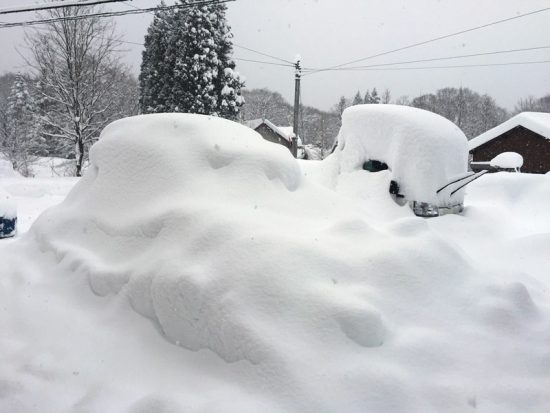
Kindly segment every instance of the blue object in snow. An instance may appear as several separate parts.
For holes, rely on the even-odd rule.
[[[0,217],[0,238],[3,238],[12,237],[15,235],[16,229],[17,218],[10,218]]]

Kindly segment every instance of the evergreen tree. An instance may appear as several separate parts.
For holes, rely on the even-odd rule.
[[[371,95],[369,90],[367,88],[367,90],[364,97],[364,102],[365,104],[369,104],[372,103],[371,100]]]
[[[22,175],[27,176],[31,175],[30,165],[31,161],[31,150],[39,148],[41,142],[38,138],[37,130],[36,107],[33,99],[29,91],[27,83],[23,76],[18,74],[12,86],[7,102],[6,121],[3,128],[2,139],[2,151],[12,163],[15,170],[19,171]]]
[[[371,98],[369,103],[375,104],[379,104],[380,102],[380,96],[379,96],[377,91],[374,87],[371,93]]]
[[[339,102],[334,106],[334,110],[338,116],[339,117],[341,117],[345,109],[350,106],[348,101],[345,96],[341,96]]]
[[[190,5],[187,8],[157,12],[146,37],[140,78],[141,96],[140,102],[142,112],[183,112],[214,115],[236,120],[240,107],[245,103],[240,93],[244,83],[235,69],[235,64],[231,57],[232,52],[231,33],[225,18],[226,4],[214,4],[192,6],[192,0],[178,0],[183,4]]]
[[[169,40],[169,34],[174,26],[174,10],[162,10],[162,8],[166,6],[163,0],[159,5],[159,9],[155,12],[153,21],[149,27],[145,39],[145,48],[142,55],[141,71],[139,76],[140,90],[140,107],[142,112],[147,113],[164,112],[168,111],[168,100],[174,83],[173,72],[171,69],[174,66],[175,56],[167,54]]]
[[[359,91],[358,91],[355,96],[352,102],[352,106],[359,105],[363,103],[363,100]]]

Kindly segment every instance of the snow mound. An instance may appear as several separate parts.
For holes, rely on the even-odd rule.
[[[240,221],[253,210],[255,198],[270,191],[282,194],[296,190],[301,180],[299,166],[284,147],[266,142],[259,134],[241,125],[213,117],[176,114],[140,116],[115,122],[105,129],[98,144],[91,150],[89,170],[61,206],[44,214],[31,229],[44,249],[54,250],[57,254],[70,256],[77,267],[88,273],[90,285],[98,295],[118,294],[126,285],[134,309],[157,322],[167,338],[190,349],[210,348],[229,361],[249,358],[258,361],[262,346],[242,321],[236,309],[241,303],[231,297],[232,283],[238,283],[243,274],[233,272],[225,279],[215,276],[221,269],[214,269],[220,264],[207,257],[213,254],[228,258],[227,268],[233,269],[233,260],[240,260],[248,248],[239,227],[231,220]],[[234,251],[225,251],[226,245],[238,240],[242,245]]]
[[[2,155],[0,153],[0,178],[6,178],[19,176],[19,174],[13,169],[13,165],[10,161],[6,159],[2,159]]]
[[[549,235],[547,176],[526,177],[521,174],[498,174],[471,184],[475,202],[463,214],[425,220],[398,206],[386,194],[392,171],[370,173],[358,169],[338,176],[337,192],[319,185],[314,178],[333,176],[334,160],[298,163],[283,146],[269,143],[249,128],[216,118],[173,114],[134,117],[110,124],[92,150],[90,168],[61,204],[42,213],[25,238],[0,251],[8,273],[0,278],[0,300],[7,311],[0,311],[0,361],[1,411],[29,411],[36,400],[53,411],[116,411],[339,412],[462,412],[476,406],[487,412],[547,412],[549,383],[547,261]]]
[[[490,161],[490,166],[507,169],[518,169],[522,167],[524,162],[523,157],[519,154],[515,152],[505,152],[498,155]]]
[[[434,250],[447,257],[447,250],[428,236],[429,253],[413,252],[413,245],[403,245],[400,251],[389,250],[365,252],[362,246],[374,238],[380,241],[386,238],[357,216],[354,206],[340,202],[336,194],[321,192],[304,182],[299,165],[284,147],[267,142],[249,128],[221,119],[195,115],[166,114],[135,117],[113,123],[104,130],[99,141],[92,149],[90,168],[62,204],[45,212],[30,230],[42,251],[50,251],[77,273],[86,277],[93,291],[100,296],[125,295],[136,311],[154,321],[163,335],[173,343],[191,350],[210,349],[227,362],[246,360],[254,364],[281,358],[280,332],[291,337],[316,336],[352,342],[361,347],[376,348],[386,342],[389,332],[384,313],[365,294],[360,294],[351,286],[366,274],[382,281],[377,274],[398,271],[401,254],[425,262]],[[306,219],[296,211],[296,205],[307,206],[311,216]],[[459,269],[465,263],[458,255],[448,259]],[[355,240],[358,246],[349,252],[348,240]],[[437,272],[450,274],[446,264]],[[335,291],[340,279],[346,285]],[[331,201],[322,207],[327,195]]]
[[[12,219],[17,217],[17,206],[15,200],[6,192],[4,188],[0,186],[0,218]]]
[[[351,173],[361,170],[365,161],[374,160],[387,164],[391,172],[391,179],[399,184],[401,192],[407,200],[425,202],[444,206],[463,202],[463,191],[459,191],[452,197],[448,194],[437,195],[436,191],[454,178],[464,175],[467,171],[468,148],[467,139],[461,130],[451,122],[441,116],[419,109],[395,105],[357,105],[346,109],[343,114],[342,126],[337,139],[338,145],[332,157],[337,158],[336,162],[339,174]]]

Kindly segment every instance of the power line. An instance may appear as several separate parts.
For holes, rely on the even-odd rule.
[[[98,5],[110,3],[118,3],[129,0],[77,0],[75,1],[67,1],[53,2],[46,4],[39,4],[23,6],[19,6],[2,9],[0,9],[0,15],[19,13],[39,11],[56,9],[72,7],[81,7]]]
[[[305,76],[324,71],[338,68],[378,57],[384,56],[390,54],[424,45],[441,40],[453,37],[503,23],[511,21],[547,11],[550,10],[550,6],[545,8],[522,14],[488,23],[445,35],[440,36],[428,40],[415,43],[402,47],[394,49],[351,61],[337,65],[317,70],[304,75]]]
[[[400,71],[417,70],[440,69],[468,68],[481,67],[508,66],[522,65],[539,64],[545,64],[550,63],[550,60],[545,60],[541,61],[514,62],[500,63],[477,64],[463,65],[437,66],[411,67],[388,68],[384,67],[373,67],[361,69],[356,69],[356,71]]]
[[[242,49],[267,57],[289,64],[293,66],[294,66],[294,62],[277,57],[269,54],[252,49],[244,46],[233,43],[233,46]]]
[[[126,44],[141,46],[144,46],[144,43],[135,42],[127,41],[119,39],[114,39],[116,42]]]
[[[261,64],[278,66],[294,68],[295,66],[290,64],[280,63],[269,62],[265,61],[261,61],[235,57],[235,58],[232,59],[235,60],[249,62]]]
[[[115,17],[127,15],[146,13],[153,12],[157,10],[185,9],[196,6],[226,3],[231,2],[236,0],[205,0],[203,1],[198,1],[191,4],[176,4],[171,6],[147,8],[148,9],[142,9],[106,12],[86,14],[85,15],[69,16],[47,19],[29,21],[0,24],[0,29],[15,27],[40,25],[45,24],[49,24],[61,21],[68,21],[81,20],[91,18],[100,18]]]
[[[331,69],[323,69],[323,71],[351,71],[364,69],[378,67],[384,67],[404,64],[408,64],[428,62],[450,60],[465,58],[512,53],[521,52],[550,49],[550,45],[546,46],[542,46],[526,48],[515,49],[495,51],[486,52],[471,54],[450,56],[444,57],[439,57],[415,60],[386,63],[375,64],[362,66],[346,67]],[[315,68],[305,68],[304,70],[313,72],[322,70]]]
[[[280,58],[261,52],[248,48],[244,46],[233,44],[233,46],[246,50],[268,57],[284,62],[285,63],[277,63],[250,59],[235,57],[232,59],[235,60],[265,65],[269,65],[294,68],[296,66],[289,61]],[[120,43],[133,45],[144,46],[144,43],[133,42],[117,39],[115,41]],[[131,4],[126,4],[138,10],[144,10]],[[121,0],[124,2],[132,0]]]
[[[466,55],[462,55],[409,61],[386,63],[346,68],[331,69],[330,71],[363,71],[402,70],[413,70],[417,69],[421,70],[432,69],[463,68],[497,66],[517,65],[540,64],[547,63],[550,61],[517,62],[463,65],[441,66],[393,68],[386,68],[387,66],[425,62],[432,61],[438,61],[462,58],[471,57],[528,51],[546,49],[550,49],[550,45],[537,47],[488,52]],[[234,56],[234,60],[260,64],[265,65],[272,65],[276,66],[294,68],[294,64],[279,63],[242,58]],[[116,42],[133,45],[144,46],[143,43],[115,39]],[[304,72],[320,70],[313,68],[305,68]]]
[[[233,42],[233,46],[238,48],[252,52],[265,57],[268,57],[272,59],[277,60],[293,67],[294,67],[294,63],[288,60],[280,58],[276,56],[259,51],[234,43]],[[244,58],[237,58],[239,59],[234,59],[237,60],[246,61],[250,62],[266,64],[272,64],[264,61],[259,61],[243,59]],[[144,10],[140,8],[139,7],[132,4],[126,4],[129,6],[139,10]]]

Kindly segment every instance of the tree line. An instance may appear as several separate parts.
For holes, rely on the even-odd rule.
[[[301,137],[304,142],[319,147],[324,155],[330,152],[341,124],[341,117],[344,110],[348,107],[361,104],[394,104],[415,107],[436,113],[448,119],[461,128],[469,140],[505,121],[514,115],[523,111],[550,112],[550,94],[540,98],[530,97],[520,99],[513,110],[509,111],[499,106],[492,97],[486,94],[480,94],[468,88],[457,88],[449,87],[440,89],[433,93],[420,95],[411,99],[407,96],[401,96],[393,101],[390,89],[385,89],[380,96],[376,86],[363,94],[360,90],[351,98],[342,95],[338,101],[329,111],[324,111],[308,106],[301,106]],[[266,118],[278,125],[291,125],[293,121],[293,106],[285,100],[280,93],[264,89],[245,90],[243,94],[247,103],[243,108],[240,118],[244,121],[260,118]]]
[[[117,35],[113,21],[96,18],[77,18],[94,12],[95,7],[67,7],[48,11],[47,16],[56,19],[41,29],[30,32],[25,38],[29,52],[28,73],[0,75],[0,151],[22,175],[32,176],[32,163],[36,157],[59,157],[73,160],[71,174],[80,176],[88,161],[89,148],[97,140],[102,129],[113,120],[141,113],[178,112],[205,114],[241,121],[264,118],[282,126],[293,125],[293,107],[278,93],[265,88],[247,90],[232,57],[232,34],[225,17],[226,4],[194,5],[193,0],[177,0],[178,9],[161,3],[145,36],[145,45],[139,78],[132,75],[128,67],[121,63],[120,39]],[[380,92],[374,87],[349,98],[343,95],[328,112],[304,104],[300,108],[300,134],[304,143],[318,147],[323,157],[329,153],[341,124],[341,116],[346,107],[359,104],[392,104],[407,105],[435,112],[454,122],[471,138],[501,123],[517,111],[550,111],[550,94],[541,98],[528,97],[520,100],[512,113],[503,109],[487,94],[479,94],[467,88],[446,88],[410,99],[406,96],[393,100],[389,88]]]

